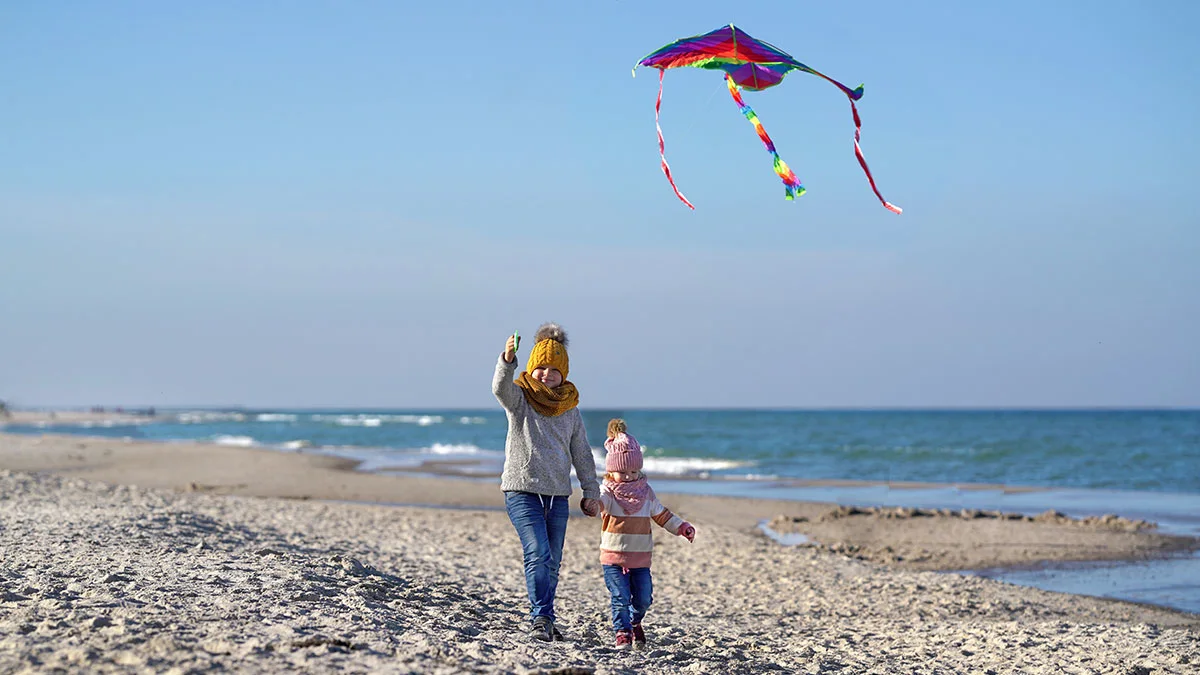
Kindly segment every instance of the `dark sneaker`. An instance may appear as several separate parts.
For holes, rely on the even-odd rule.
[[[551,642],[554,638],[553,621],[549,617],[539,616],[534,618],[530,629],[530,633],[533,638],[542,641]]]
[[[641,624],[637,623],[632,625],[632,637],[636,646],[643,647],[646,645],[646,637]]]
[[[550,625],[551,629],[552,637],[554,641],[564,641],[564,636],[557,627],[552,621]]]
[[[628,650],[632,648],[632,631],[628,630],[619,630],[616,632],[615,645],[618,649]]]

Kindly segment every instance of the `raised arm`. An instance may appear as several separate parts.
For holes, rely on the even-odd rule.
[[[523,396],[519,388],[514,382],[514,376],[516,368],[516,362],[514,350],[513,338],[509,337],[505,350],[498,359],[495,369],[492,391],[495,396],[504,408],[509,411],[514,411],[518,409]]]

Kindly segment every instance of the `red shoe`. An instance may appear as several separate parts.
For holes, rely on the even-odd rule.
[[[618,649],[628,650],[632,648],[632,637],[633,639],[632,631],[626,630],[618,630],[616,633],[615,644]]]
[[[646,637],[643,629],[640,623],[632,625],[632,637],[637,646],[642,647],[646,646]]]

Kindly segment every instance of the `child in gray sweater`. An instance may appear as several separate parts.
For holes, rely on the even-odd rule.
[[[594,460],[578,407],[578,391],[568,379],[567,335],[557,324],[549,323],[539,327],[524,372],[514,381],[516,366],[516,337],[511,335],[495,368],[493,392],[507,413],[508,423],[504,467],[501,480],[507,512],[521,540],[533,638],[546,641],[563,639],[555,624],[554,602],[569,511],[569,500],[572,490],[570,471],[574,468],[584,493],[579,508],[593,518],[600,512],[600,493]]]

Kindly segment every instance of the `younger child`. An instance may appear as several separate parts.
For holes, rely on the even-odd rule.
[[[650,569],[653,546],[651,520],[671,533],[694,541],[695,527],[673,514],[660,503],[642,473],[643,455],[637,440],[628,434],[625,422],[618,418],[609,422],[605,444],[607,454],[604,480],[601,486],[602,535],[600,556],[606,585],[611,595],[612,620],[618,648],[630,649],[635,641],[640,648],[647,642],[641,623],[652,601],[652,579]]]
[[[599,514],[599,495],[595,464],[578,405],[578,390],[570,380],[566,333],[560,326],[549,322],[538,328],[525,370],[514,380],[517,347],[514,335],[509,337],[495,368],[492,391],[507,413],[508,427],[501,484],[507,512],[521,542],[531,621],[529,628],[532,638],[544,641],[564,639],[556,625],[555,598],[569,514],[568,501],[572,492],[571,471],[573,466],[582,488],[581,510],[591,518]]]

